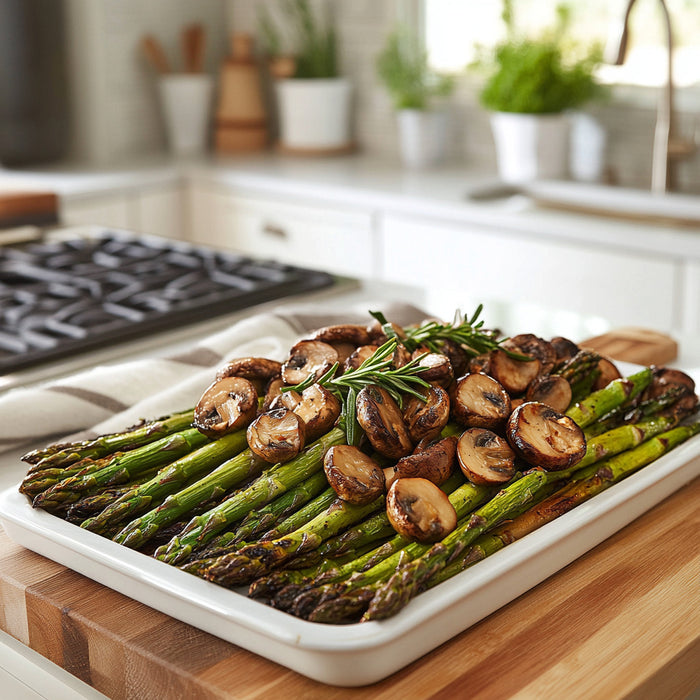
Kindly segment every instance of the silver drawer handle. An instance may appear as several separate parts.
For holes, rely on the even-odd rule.
[[[278,226],[271,224],[265,224],[263,228],[263,232],[267,234],[275,236],[279,238],[287,238],[288,234],[286,230]]]

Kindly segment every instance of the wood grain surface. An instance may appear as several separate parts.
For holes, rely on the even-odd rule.
[[[0,628],[112,698],[205,698],[234,698],[242,700],[272,697],[322,699],[475,698],[587,698],[682,699],[700,683],[700,478],[696,480],[543,583],[400,672],[379,683],[360,689],[336,688],[318,683],[147,607],[17,545],[0,530]]]

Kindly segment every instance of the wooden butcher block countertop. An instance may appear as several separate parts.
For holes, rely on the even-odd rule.
[[[151,609],[17,545],[0,530],[0,628],[112,698],[235,698],[239,700],[273,697],[314,699],[459,698],[619,698],[660,699],[685,698],[700,682],[700,479],[695,480],[560,572],[400,672],[375,685],[357,689],[336,688],[318,683]]]

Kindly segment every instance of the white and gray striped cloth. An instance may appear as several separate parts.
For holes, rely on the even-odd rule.
[[[100,366],[60,379],[35,386],[15,389],[0,397],[0,451],[15,449],[24,444],[63,439],[67,434],[71,440],[122,430],[144,419],[151,419],[192,407],[213,380],[217,368],[231,359],[248,356],[261,356],[283,361],[294,343],[315,328],[336,323],[368,322],[367,305],[362,308],[351,308],[341,314],[317,307],[293,307],[289,310],[260,314],[241,320],[225,330],[204,338],[187,352],[167,357],[156,357]],[[421,320],[425,315],[412,305],[394,303],[378,305],[390,319],[403,325]]]

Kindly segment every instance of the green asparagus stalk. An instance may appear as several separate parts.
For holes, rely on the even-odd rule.
[[[123,432],[104,435],[93,439],[70,443],[57,443],[23,455],[22,460],[34,465],[29,473],[38,469],[65,467],[85,458],[96,459],[118,451],[129,451],[176,432],[184,430],[192,425],[193,409],[145,423]]]
[[[101,534],[109,527],[115,526],[152,507],[161,503],[165,497],[181,490],[187,482],[205,473],[211,473],[225,460],[229,460],[247,447],[246,430],[239,430],[224,436],[197,449],[160,470],[151,480],[134,488],[96,516],[84,521],[80,527]],[[221,488],[227,489],[235,485],[249,475],[249,470],[242,468],[237,473],[237,477],[232,477],[219,484]]]
[[[259,477],[265,467],[270,465],[258,458],[250,449],[246,449],[219,465],[214,470],[180,490],[170,494],[160,504],[126,524],[113,539],[117,542],[131,548],[140,549],[163,528],[179,520],[204,504],[222,497],[231,488],[250,478]],[[209,509],[221,508],[228,499]]]
[[[269,502],[321,469],[324,456],[329,447],[343,443],[345,435],[341,429],[334,428],[292,460],[271,469],[249,487],[226,501],[220,506],[192,519],[183,531],[166,545],[157,550],[155,557],[170,564],[178,564],[186,560],[194,549],[205,545],[218,533],[256,508]],[[178,494],[171,497],[178,508]],[[165,508],[168,500],[160,508]]]
[[[338,499],[325,511],[305,525],[285,537],[274,540],[263,541],[246,546],[231,554],[222,556],[205,571],[205,578],[220,585],[230,587],[249,583],[256,578],[289,561],[294,557],[317,547],[324,541],[347,527],[357,523],[384,506],[384,496],[380,496],[369,504],[356,505]]]
[[[165,437],[131,451],[117,454],[101,470],[82,476],[68,477],[36,496],[33,502],[33,506],[51,511],[79,500],[81,494],[95,487],[124,483],[151,468],[166,465],[210,441],[196,429],[189,429]]]
[[[567,380],[572,385],[588,375],[598,364],[600,360],[600,356],[595,352],[588,350],[581,350],[576,355],[565,362],[554,370],[552,374],[558,374]]]
[[[370,582],[373,571],[383,566],[392,571],[401,563],[421,554],[428,549],[430,545],[413,542],[401,535],[397,535],[390,540],[370,551],[338,567],[325,571],[315,579],[302,586],[280,592],[275,604],[285,609],[289,608],[297,616],[306,617],[321,600],[334,597],[342,591],[348,591]],[[468,481],[451,493],[448,497],[460,519],[464,518],[477,507],[491,498],[496,491],[495,487],[473,484]],[[288,600],[282,603],[282,595]],[[519,473],[514,479],[520,478]]]
[[[498,495],[475,514],[467,525],[458,528],[439,543],[433,546],[425,555],[402,568],[376,593],[364,619],[383,619],[394,614],[403,607],[421,590],[425,583],[452,559],[462,554],[485,530],[509,517],[525,502],[532,499],[530,494],[538,489],[534,484],[529,494],[522,491],[524,483],[533,474],[527,476]],[[650,463],[700,431],[700,423],[688,426],[681,426],[656,436],[633,449],[610,458],[596,467],[593,475],[589,474],[565,489],[563,495],[556,499],[561,509],[567,497],[586,500],[619,480]]]
[[[575,381],[571,383],[572,396],[571,405],[574,406],[591,394],[593,387],[600,376],[601,372],[598,368],[593,368],[588,374],[580,377]]]
[[[25,476],[18,490],[32,499],[68,477],[81,477],[88,474],[97,472],[106,466],[119,453],[115,453],[109,456],[95,459],[85,458],[67,467],[61,468],[49,468],[32,471]]]
[[[634,398],[649,385],[653,377],[653,373],[650,368],[646,368],[628,377],[614,380],[601,390],[594,392],[578,403],[569,408],[566,415],[572,418],[582,429],[593,423],[601,417],[622,404]]]
[[[96,489],[87,493],[79,500],[67,507],[65,519],[78,525],[85,519],[98,513],[137,486],[148,481],[157,473],[158,469],[151,469],[126,484]]]
[[[273,528],[328,489],[328,482],[323,471],[319,471],[288,491],[284,493],[266,506],[251,512],[241,522],[235,533],[235,542],[249,542]]]

